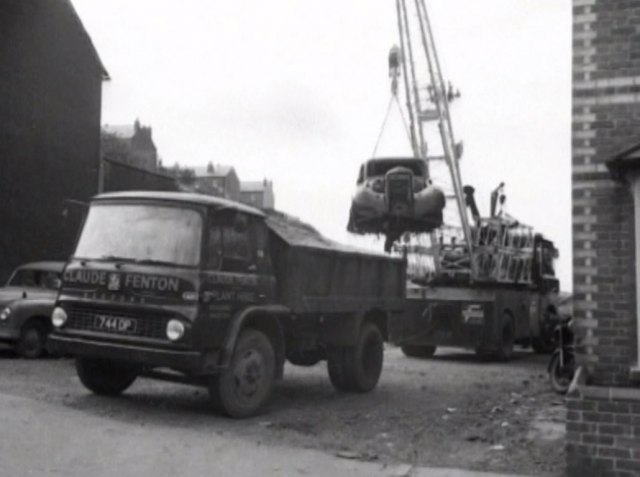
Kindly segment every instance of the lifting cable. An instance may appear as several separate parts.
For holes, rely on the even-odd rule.
[[[403,125],[409,139],[411,142],[411,136],[402,108],[396,95],[392,94],[389,101],[384,119],[381,127],[373,151],[371,158],[375,158],[377,151],[389,117],[394,100],[398,108]]]

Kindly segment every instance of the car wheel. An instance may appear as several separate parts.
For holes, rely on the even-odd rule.
[[[263,332],[252,329],[247,329],[240,334],[229,367],[219,375],[211,378],[209,384],[209,391],[212,403],[216,409],[233,418],[244,418],[257,414],[263,407],[271,396],[274,385],[275,377],[276,358],[274,349],[270,339]]]
[[[79,379],[85,387],[96,394],[111,396],[117,396],[123,392],[136,380],[138,372],[137,368],[129,364],[102,359],[79,357],[76,360],[76,369]]]
[[[41,322],[31,320],[24,324],[22,328],[16,349],[19,356],[28,359],[35,359],[44,355],[46,350],[45,348],[47,336],[47,332],[46,328]]]

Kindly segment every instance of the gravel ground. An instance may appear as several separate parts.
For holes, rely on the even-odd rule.
[[[511,363],[478,362],[472,354],[444,348],[431,360],[405,358],[398,349],[388,348],[385,357],[385,368],[378,388],[370,394],[352,395],[336,393],[329,383],[324,362],[310,368],[286,367],[284,380],[277,386],[274,398],[264,414],[253,419],[234,421],[215,415],[209,409],[206,391],[198,388],[140,379],[120,398],[113,399],[91,395],[78,382],[71,359],[28,361],[13,358],[9,352],[0,353],[0,393],[42,401],[49,405],[73,409],[77,426],[83,426],[83,417],[107,417],[117,425],[177,427],[182,432],[205,435],[215,429],[216,434],[274,445],[319,450],[349,459],[419,466],[448,467],[539,476],[560,476],[564,469],[564,401],[549,390],[546,375],[547,357],[521,351]]]

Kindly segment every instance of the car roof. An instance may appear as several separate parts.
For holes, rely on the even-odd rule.
[[[63,270],[66,262],[48,261],[41,261],[39,262],[32,262],[24,264],[19,266],[16,270],[39,270],[57,272],[61,273]]]
[[[92,201],[113,200],[146,200],[188,203],[221,209],[231,209],[257,216],[264,217],[264,214],[258,209],[230,200],[197,193],[149,191],[127,191],[125,192],[116,192],[104,193],[93,197]]]
[[[408,156],[403,157],[386,157],[372,158],[366,161],[366,163],[385,162],[391,162],[395,161],[402,162],[417,162],[421,163],[425,162],[423,158]]]

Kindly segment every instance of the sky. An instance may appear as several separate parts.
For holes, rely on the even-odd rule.
[[[136,118],[153,128],[153,137],[164,165],[202,166],[208,163],[233,165],[241,180],[273,179],[277,208],[308,221],[334,240],[352,241],[345,229],[359,165],[371,157],[390,97],[387,60],[390,47],[399,42],[394,0],[181,0],[72,0],[112,80],[104,83],[102,121],[106,124],[131,124]],[[561,252],[557,266],[563,290],[571,290],[571,1],[562,0],[426,0],[445,77],[461,91],[462,97],[451,108],[456,139],[465,142],[461,166],[463,183],[474,185],[481,213],[488,214],[489,194],[501,181],[507,184],[507,212],[552,238]],[[380,142],[378,156],[409,155],[410,149],[399,113],[392,114]]]

